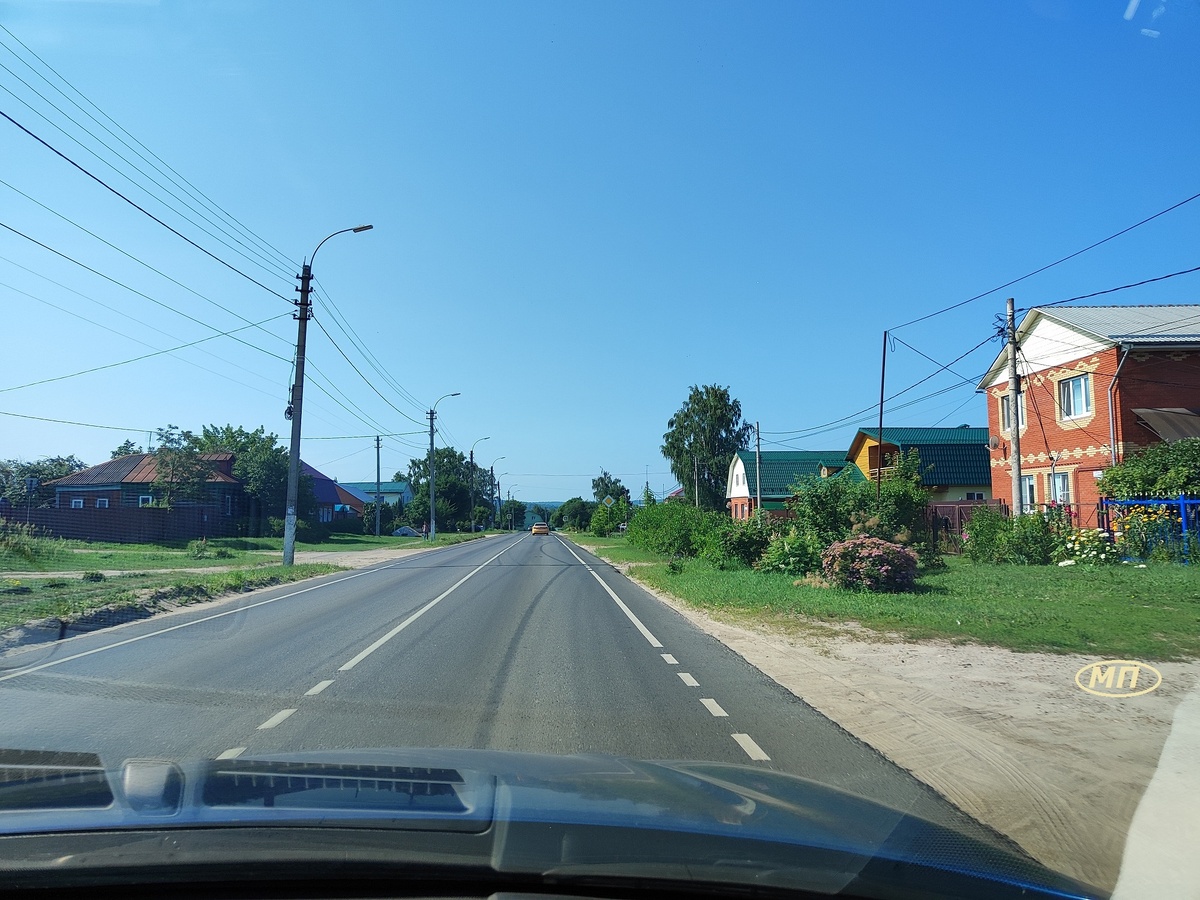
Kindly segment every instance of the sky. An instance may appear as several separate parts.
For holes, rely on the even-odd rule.
[[[1200,266],[1200,198],[1030,278],[1021,278],[1200,193],[1200,4],[1195,0],[1016,0],[1012,2],[479,2],[0,0],[0,361],[0,459],[74,454],[91,464],[160,427],[263,426],[287,443],[297,272],[328,234],[367,222],[372,231],[333,236],[312,260],[316,286],[308,335],[302,457],[339,481],[373,480],[377,433],[384,481],[428,449],[427,410],[437,401],[438,441],[494,466],[504,492],[529,501],[587,497],[601,468],[661,494],[678,484],[660,450],[667,422],[696,384],[727,386],[770,449],[842,450],[877,419],[883,334],[888,331],[885,426],[986,425],[986,402],[974,387],[999,350],[996,321],[1010,295],[1021,310]],[[1096,304],[1197,303],[1200,273],[1081,301]]]

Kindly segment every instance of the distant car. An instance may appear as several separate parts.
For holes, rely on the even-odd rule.
[[[392,532],[392,536],[401,537],[415,537],[420,536],[420,533],[408,526],[402,526]]]
[[[544,522],[534,523],[531,529],[531,533],[535,535],[547,535],[551,532],[548,524]]]

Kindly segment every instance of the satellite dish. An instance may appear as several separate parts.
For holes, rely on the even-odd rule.
[[[996,436],[992,435],[989,439],[988,445],[991,450],[995,450],[999,449],[1000,445],[1000,441]]]

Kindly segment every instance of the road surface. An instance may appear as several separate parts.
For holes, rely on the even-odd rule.
[[[0,672],[0,721],[8,748],[95,751],[111,766],[128,757],[187,758],[268,754],[280,751],[391,747],[466,747],[559,754],[602,753],[645,759],[718,761],[767,767],[808,777],[945,823],[976,829],[965,815],[586,551],[558,536],[517,534],[443,548],[375,566],[204,605],[8,655]]]

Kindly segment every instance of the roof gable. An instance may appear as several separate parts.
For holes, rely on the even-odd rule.
[[[847,465],[841,451],[826,450],[822,451],[763,451],[760,455],[760,461],[763,497],[782,498],[790,497],[792,493],[790,488],[802,478],[810,476],[821,477],[823,467],[827,470],[840,470]],[[759,493],[756,478],[756,455],[754,451],[739,451],[736,455],[744,465],[749,494],[752,498]]]

